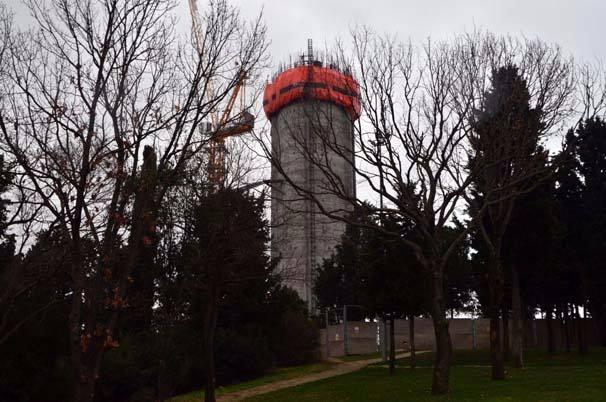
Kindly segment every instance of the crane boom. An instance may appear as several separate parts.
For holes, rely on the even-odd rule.
[[[241,71],[239,75],[227,105],[220,120],[219,121],[219,125],[223,125],[226,123],[233,108],[236,100],[243,86],[245,78],[245,74]]]

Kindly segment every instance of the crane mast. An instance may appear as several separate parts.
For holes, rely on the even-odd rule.
[[[198,8],[197,4],[197,0],[189,0],[189,5],[191,17],[192,19],[192,23],[194,38],[196,49],[201,56],[203,53],[203,48],[204,34],[202,30],[202,25]]]
[[[225,164],[227,151],[225,145],[225,140],[230,137],[243,134],[251,131],[254,127],[254,116],[244,109],[245,95],[244,91],[246,76],[245,72],[241,70],[238,74],[234,87],[220,119],[219,120],[217,111],[211,113],[211,121],[210,130],[205,134],[209,134],[208,151],[208,178],[210,183],[215,190],[221,188],[224,184],[226,176],[226,168]],[[200,57],[204,57],[204,33],[202,27],[202,23],[198,8],[197,0],[189,0],[189,5],[192,21],[194,40],[196,49]],[[240,106],[241,110],[238,115],[231,119],[230,116],[239,94],[240,96]],[[208,88],[209,92],[213,92],[212,82],[209,82]]]

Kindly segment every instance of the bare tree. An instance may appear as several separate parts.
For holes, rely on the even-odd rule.
[[[17,179],[12,173],[12,167],[7,163],[3,155],[0,158],[0,191],[2,195],[0,202],[0,235],[2,236],[1,251],[0,281],[2,284],[0,288],[0,345],[16,334],[21,327],[55,304],[59,299],[54,297],[37,304],[33,302],[31,309],[16,311],[20,301],[29,297],[34,289],[40,285],[48,282],[53,276],[54,267],[46,262],[53,259],[47,255],[35,261],[30,257],[23,258],[24,248],[33,233],[32,229],[36,226],[35,217],[39,208],[28,203],[27,196],[23,191],[19,191],[19,186],[12,186],[13,181],[18,185]],[[13,16],[4,4],[0,4],[0,116],[4,114],[8,105],[9,51],[13,30]],[[10,232],[14,226],[19,226],[20,242],[18,245]]]
[[[254,78],[266,55],[265,29],[259,19],[249,24],[243,23],[236,9],[221,1],[212,2],[204,16],[206,30],[201,52],[194,51],[190,43],[180,44],[175,31],[176,19],[171,15],[175,2],[171,0],[97,0],[85,2],[70,0],[39,1],[31,0],[27,2],[36,23],[36,29],[19,35],[10,42],[10,81],[2,84],[10,88],[8,106],[0,116],[1,149],[16,166],[20,192],[26,194],[29,204],[40,208],[35,219],[40,228],[58,228],[68,234],[69,258],[72,288],[69,321],[71,356],[74,373],[74,401],[92,401],[104,351],[117,345],[115,336],[119,313],[128,307],[128,289],[139,257],[153,242],[156,214],[165,194],[178,180],[192,156],[202,152],[212,133],[202,135],[197,127],[222,105],[243,72]]]
[[[297,140],[297,148],[318,172],[319,191],[312,192],[285,174],[279,158],[267,151],[275,168],[284,176],[284,180],[302,196],[313,200],[318,210],[333,219],[350,222],[344,211],[333,211],[323,202],[327,195],[346,201],[353,206],[363,207],[364,197],[382,196],[386,201],[383,207],[377,207],[378,213],[392,213],[414,222],[419,234],[418,240],[406,238],[404,242],[412,249],[420,265],[431,279],[432,296],[431,309],[435,332],[437,349],[432,388],[433,394],[443,394],[449,391],[449,373],[452,348],[446,316],[444,272],[448,259],[466,233],[461,234],[453,241],[447,241],[445,231],[470,183],[465,171],[467,137],[470,131],[468,116],[476,102],[468,90],[475,87],[468,80],[476,77],[465,73],[456,54],[462,51],[457,44],[428,42],[418,50],[409,44],[398,43],[394,38],[379,37],[366,29],[353,32],[353,68],[355,77],[359,80],[364,113],[361,122],[355,126],[353,135],[354,149],[349,144],[341,144],[330,132],[341,128],[331,126],[330,116],[324,116],[319,108],[316,113],[310,112],[309,124],[317,129],[315,144],[310,146],[310,141]],[[354,168],[357,181],[358,192],[351,192],[334,166],[343,162]],[[337,155],[344,162],[323,158],[327,150]],[[397,235],[380,226],[372,226],[377,230],[392,235]],[[346,60],[345,53],[341,48],[341,57]]]
[[[457,213],[464,213],[464,204],[469,195],[474,178],[482,169],[472,172],[468,169],[474,112],[481,105],[494,66],[516,57],[529,65],[526,70],[533,98],[546,111],[545,119],[551,128],[563,120],[562,110],[568,105],[570,87],[567,72],[558,70],[548,73],[551,66],[542,61],[552,56],[560,63],[560,55],[550,53],[540,42],[532,41],[523,42],[482,33],[461,36],[450,42],[427,42],[419,48],[391,37],[380,37],[365,28],[353,32],[353,57],[340,45],[338,51],[342,62],[352,64],[354,76],[359,80],[363,112],[361,120],[355,127],[353,145],[338,143],[336,132],[343,128],[332,126],[333,122],[322,107],[309,112],[306,128],[312,126],[316,135],[310,140],[304,135],[291,134],[300,153],[312,164],[317,173],[318,190],[312,191],[285,172],[278,153],[265,146],[265,150],[273,165],[300,196],[313,201],[317,210],[335,220],[358,224],[349,220],[345,211],[334,211],[326,202],[327,196],[347,201],[353,207],[362,206],[366,198],[383,198],[385,203],[376,207],[377,213],[394,213],[414,222],[418,235],[416,239],[405,239],[405,244],[412,249],[421,267],[430,279],[432,292],[431,308],[437,347],[433,376],[432,393],[443,394],[449,391],[449,375],[452,347],[446,315],[445,284],[445,269],[458,244],[468,235],[472,225],[454,238],[445,236]],[[355,170],[357,191],[350,192],[335,166],[345,162]],[[545,87],[554,92],[562,92],[562,97],[545,97]],[[487,207],[486,202],[474,211],[481,217]],[[387,234],[398,235],[379,225],[372,227]],[[553,83],[549,80],[561,73],[564,79]],[[325,156],[330,153],[338,155],[339,161]],[[284,131],[297,132],[295,124]],[[562,80],[569,86],[561,88]]]
[[[603,61],[597,61],[594,63],[586,63],[579,65],[576,72],[579,89],[577,93],[578,97],[577,104],[581,106],[581,110],[577,111],[580,119],[585,120],[606,115],[606,66]]]
[[[10,35],[12,31],[13,21],[12,15],[6,7],[6,5],[2,3],[0,6],[0,77],[6,73],[6,57],[8,46],[10,42]]]

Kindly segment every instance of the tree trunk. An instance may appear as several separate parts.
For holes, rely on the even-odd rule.
[[[166,368],[166,364],[164,359],[159,359],[157,364],[156,385],[156,396],[158,401],[165,401],[171,395],[166,388],[168,388],[165,384]]]
[[[84,280],[81,273],[83,268],[79,265],[72,267],[72,276],[74,279],[74,295],[72,298],[69,317],[68,317],[70,333],[70,354],[74,379],[72,399],[75,402],[92,402],[94,398],[95,384],[95,380],[98,373],[94,373],[94,366],[90,366],[91,356],[94,352],[95,345],[94,344],[95,339],[91,330],[82,331],[82,318],[83,308],[82,297],[77,296],[83,293],[84,284]],[[77,241],[73,253],[75,264],[78,264],[84,260]]]
[[[562,308],[562,304],[559,304],[556,312],[559,324],[560,342],[560,348],[565,348],[565,328],[564,313],[564,309]]]
[[[575,305],[575,312],[577,327],[578,348],[579,354],[583,355],[587,353],[588,351],[585,333],[584,326],[584,321],[580,314],[578,305]]]
[[[78,368],[79,377],[77,382],[74,386],[74,391],[73,400],[79,402],[93,402],[95,399],[95,392],[97,380],[98,379],[103,355],[105,336],[93,332],[93,336],[89,338],[84,348],[84,352],[81,356],[81,362]]]
[[[490,325],[490,346],[491,368],[492,366],[491,377],[494,380],[503,380],[505,376],[504,362],[501,338],[500,317],[499,313],[502,305],[503,281],[499,257],[500,253],[496,252],[489,262],[489,281],[490,303],[489,309]]]
[[[215,390],[216,384],[215,379],[214,346],[214,340],[217,317],[217,303],[214,290],[209,293],[211,293],[206,308],[204,328],[204,346],[205,360],[206,380],[205,395],[204,402],[216,402]]]
[[[432,383],[432,395],[441,395],[449,392],[449,375],[452,356],[452,343],[449,331],[449,325],[446,314],[443,279],[443,274],[436,265],[432,271],[432,293],[431,310],[436,342],[436,355],[434,363]]]
[[[577,305],[573,305],[572,310],[574,318],[574,325],[577,342],[577,348],[579,353],[580,353],[582,340],[581,339],[581,332],[579,322],[579,314],[578,307]]]
[[[571,349],[570,328],[570,316],[569,307],[568,303],[565,303],[564,306],[563,310],[564,322],[564,330],[565,344],[566,352],[570,353]]]
[[[389,342],[390,346],[389,369],[390,376],[391,375],[393,375],[395,371],[395,354],[396,356],[395,349],[395,322],[394,315],[392,312],[390,315],[390,334],[389,338],[390,338]]]
[[[85,378],[80,379],[75,386],[74,401],[79,402],[91,402],[94,400],[95,388],[95,382],[92,374],[89,370]],[[84,370],[79,370],[83,374]]]
[[[415,369],[416,367],[416,357],[415,334],[415,316],[410,314],[409,319],[409,333],[410,355],[410,363],[411,369]]]
[[[502,314],[503,336],[503,351],[504,361],[509,361],[510,357],[510,342],[509,321],[508,310],[504,307],[502,309]]]
[[[516,267],[512,267],[512,328],[511,351],[513,362],[513,367],[517,368],[521,368],[524,366],[523,359],[523,344],[524,330],[522,316],[522,312],[519,277],[518,272]]]
[[[600,346],[605,347],[606,347],[606,305],[602,305],[601,308],[597,308],[597,317],[599,327],[600,345]]]
[[[532,333],[532,339],[533,337],[532,344],[533,342],[533,347],[538,347],[538,341],[537,326],[537,322],[535,318],[533,316],[530,321]]]
[[[505,377],[504,363],[503,352],[501,346],[501,333],[499,311],[498,309],[493,309],[490,316],[490,343],[491,373],[491,378],[494,380],[503,380]]]
[[[553,326],[553,321],[552,317],[553,311],[552,306],[547,307],[546,315],[547,333],[548,353],[551,354],[555,354],[556,350],[554,335]]]
[[[382,336],[381,343],[381,348],[382,362],[385,363],[388,361],[388,356],[389,352],[388,345],[388,340],[389,336],[387,332],[387,320],[386,315],[382,315],[381,320],[381,326],[382,324],[381,331]]]

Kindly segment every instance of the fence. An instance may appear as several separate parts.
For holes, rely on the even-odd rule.
[[[381,350],[381,342],[385,333],[389,333],[388,327],[384,329],[380,322],[347,321],[336,325],[330,325],[325,329],[321,329],[321,352],[324,357],[328,356],[335,357],[354,354],[368,354],[377,352]],[[449,323],[450,333],[454,349],[489,349],[489,319],[450,319]],[[547,320],[541,319],[525,321],[524,341],[527,348],[547,348],[548,336],[548,327]],[[418,318],[415,322],[415,344],[417,350],[435,350],[435,340],[432,319]],[[565,347],[566,331],[569,331],[569,339],[573,348],[576,344],[576,332],[574,324],[567,327],[557,320],[552,320],[553,340],[559,349]],[[409,344],[409,320],[395,320],[394,328],[396,349],[407,349]],[[589,346],[600,345],[598,325],[593,319],[583,319],[582,321]]]

